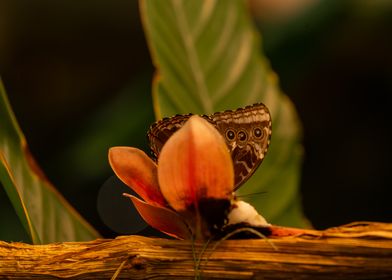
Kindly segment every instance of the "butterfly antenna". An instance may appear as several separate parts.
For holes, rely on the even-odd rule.
[[[216,249],[222,242],[239,233],[244,232],[249,232],[263,239],[276,251],[278,251],[278,249],[265,235],[254,229],[249,227],[243,227],[245,228],[240,228],[233,231],[227,234],[222,238],[215,243],[210,252],[208,256],[206,257],[204,265],[205,265],[209,262],[208,261],[212,254]]]
[[[197,261],[195,245],[195,240],[193,235],[192,234],[191,241],[192,254],[194,262],[195,279],[195,280],[199,279],[200,274],[197,266],[198,261]]]
[[[193,255],[195,263],[194,269],[195,271],[195,280],[197,280],[201,279],[201,274],[202,270],[200,268],[201,260],[212,239],[213,238],[209,238],[203,245],[199,254],[197,258],[196,255],[196,251],[194,245],[194,239],[192,239],[192,247]]]
[[[252,197],[258,195],[266,194],[268,192],[264,191],[260,191],[262,192],[248,193],[250,194],[235,195],[239,198],[243,198]]]

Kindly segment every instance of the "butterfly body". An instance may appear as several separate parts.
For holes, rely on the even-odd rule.
[[[256,104],[234,110],[228,110],[210,115],[202,115],[202,117],[212,124],[221,134],[224,138],[231,154],[234,166],[235,180],[234,190],[238,189],[255,171],[264,158],[270,144],[271,132],[271,117],[268,108],[261,102]],[[174,133],[185,124],[192,114],[178,115],[158,121],[151,126],[147,134],[153,155],[157,159],[162,148],[165,143],[170,137]]]

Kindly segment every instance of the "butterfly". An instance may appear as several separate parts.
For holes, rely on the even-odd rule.
[[[206,120],[212,124],[221,134],[225,140],[233,161],[235,181],[234,190],[238,189],[242,184],[248,180],[262,162],[268,150],[270,142],[272,130],[272,126],[271,117],[268,109],[263,103],[257,103],[246,107],[233,110],[228,110],[210,115],[200,115]],[[150,143],[150,148],[155,159],[157,159],[163,146],[173,133],[183,126],[184,124],[193,114],[186,114],[184,115],[176,115],[172,117],[167,117],[160,120],[151,125],[147,134],[148,139]]]

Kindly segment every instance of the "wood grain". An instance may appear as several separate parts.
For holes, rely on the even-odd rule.
[[[273,237],[269,239],[229,240],[210,243],[200,259],[200,279],[392,279],[392,224],[380,223],[359,222],[322,231],[273,227]],[[187,241],[151,238],[139,236],[121,236],[114,239],[100,239],[88,242],[71,242],[42,245],[32,245],[16,242],[10,243],[0,241],[0,279],[110,279],[118,269],[117,279],[195,279],[195,263],[192,252],[192,243]],[[195,244],[195,250],[200,253],[204,244]]]

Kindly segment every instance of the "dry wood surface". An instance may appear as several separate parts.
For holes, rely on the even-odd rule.
[[[193,256],[192,242],[137,236],[121,236],[114,239],[100,239],[88,242],[70,242],[41,245],[32,245],[16,242],[10,243],[0,241],[0,279],[161,279],[193,279],[197,277],[201,279],[392,279],[392,224],[382,223],[358,222],[322,231],[310,230],[295,230],[277,227],[273,231],[274,237],[267,239],[229,240],[208,243],[207,249],[201,255],[199,269],[194,270],[198,263]],[[197,242],[194,246],[197,260],[204,245]]]

